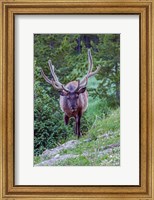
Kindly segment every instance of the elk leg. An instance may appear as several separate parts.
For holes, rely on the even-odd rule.
[[[81,116],[80,114],[79,116],[78,119],[79,117],[78,122],[78,138],[82,136],[80,129]]]
[[[76,136],[77,134],[77,125],[75,121],[75,125],[74,132]]]
[[[76,118],[76,134],[78,135],[78,139],[81,135],[80,128],[80,123],[81,115],[79,114]]]
[[[75,135],[79,134],[78,133],[78,128],[77,115],[75,118]]]
[[[69,118],[65,113],[64,117],[64,121],[65,125],[68,125],[69,119]]]

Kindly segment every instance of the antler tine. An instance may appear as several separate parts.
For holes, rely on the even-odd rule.
[[[62,85],[58,80],[58,78],[54,71],[54,64],[53,66],[51,60],[48,61],[48,62],[50,70],[54,80],[60,84],[61,85]]]
[[[86,86],[88,82],[88,78],[92,77],[93,76],[98,73],[99,69],[100,71],[100,66],[98,66],[98,68],[93,72],[92,72],[85,76],[85,77],[80,84],[80,88],[86,87]]]
[[[89,49],[88,49],[88,61],[89,65],[87,74],[84,76],[80,83],[80,84],[84,84],[86,82],[87,85],[87,80],[88,74],[92,71],[93,63],[91,54],[91,50]]]
[[[52,83],[51,83],[54,88],[60,91],[62,90],[66,90],[64,91],[69,92],[69,91],[63,84],[60,88],[57,84],[56,86],[56,82],[53,80],[52,79]]]
[[[93,60],[91,55],[91,51],[92,50],[88,49],[88,64],[89,62],[88,74],[92,71],[93,65]]]
[[[96,70],[95,71],[88,74],[88,78],[93,76],[98,73],[99,69],[100,71],[101,66],[98,66]]]
[[[60,83],[57,76],[54,71],[54,64],[53,66],[51,60],[48,61],[48,62],[51,74],[52,74],[52,79],[51,80],[47,77],[42,69],[41,70],[41,74],[47,83],[48,82],[50,84],[56,89],[60,91],[64,90],[68,92],[70,91],[64,86],[64,85]]]
[[[99,66],[93,73],[92,70],[93,66],[93,62],[92,58],[91,51],[92,50],[88,49],[88,61],[89,65],[87,74],[86,74],[82,80],[81,79],[80,86],[81,84],[83,88],[83,85],[85,88],[88,82],[88,78],[93,76],[98,73],[98,72],[100,68]]]
[[[83,81],[84,82],[80,82],[80,87],[78,88],[82,88],[86,87],[86,86],[88,82],[88,77],[86,76]]]
[[[48,62],[51,73],[53,77],[53,82],[52,80],[53,86],[54,87],[57,89],[64,90],[68,92],[70,91],[63,85],[63,84],[59,82],[58,78],[54,71],[54,64],[53,66],[51,60],[48,61]]]
[[[46,81],[47,82],[50,84],[52,84],[52,81],[47,77],[42,69],[41,70],[41,74],[44,78]]]
[[[62,88],[57,86],[54,81],[49,79],[45,74],[43,70],[41,68],[41,74],[46,81],[47,83],[51,84],[54,88],[58,90],[62,90]]]
[[[80,87],[80,80],[78,80],[78,85],[75,89],[74,92],[78,91],[78,90]]]

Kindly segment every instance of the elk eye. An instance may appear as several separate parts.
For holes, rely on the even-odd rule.
[[[80,95],[76,94],[76,98],[79,98],[79,96]]]

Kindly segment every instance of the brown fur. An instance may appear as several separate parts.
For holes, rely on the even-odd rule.
[[[80,129],[80,119],[82,115],[86,110],[88,105],[88,94],[86,90],[82,93],[78,94],[79,95],[77,100],[76,101],[77,106],[75,111],[72,110],[69,105],[68,102],[67,96],[60,96],[60,106],[62,110],[65,114],[64,120],[65,118],[65,124],[67,124],[69,120],[69,118],[74,117],[76,122],[76,133],[78,136],[79,137],[81,136]],[[77,81],[71,81],[73,82],[69,82],[66,86],[66,88],[72,89],[72,92],[77,87],[78,83]],[[74,94],[74,95],[78,93],[79,92],[76,92],[72,94]]]

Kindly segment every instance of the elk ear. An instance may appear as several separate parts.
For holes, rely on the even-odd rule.
[[[79,89],[77,93],[80,94],[85,92],[86,88],[86,87]]]
[[[68,93],[65,91],[60,91],[59,94],[60,92],[60,96],[67,96]]]

